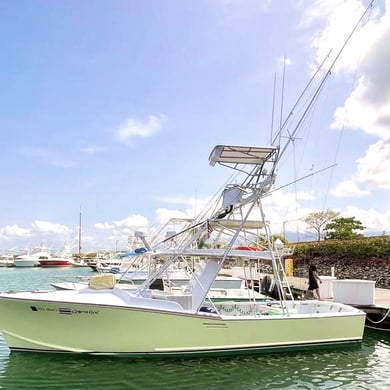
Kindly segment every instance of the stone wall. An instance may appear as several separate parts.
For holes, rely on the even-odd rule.
[[[390,258],[378,258],[362,259],[344,258],[322,257],[315,257],[311,260],[293,257],[293,276],[300,277],[308,277],[308,269],[310,264],[316,265],[319,274],[324,275],[331,276],[331,270],[333,266],[336,279],[355,279],[372,280],[376,281],[375,288],[383,288],[390,289]]]

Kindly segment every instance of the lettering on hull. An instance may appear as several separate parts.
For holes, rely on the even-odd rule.
[[[99,310],[85,310],[73,309],[65,307],[51,308],[47,308],[36,306],[30,306],[30,309],[34,312],[52,312],[57,313],[63,315],[97,315],[99,314]]]

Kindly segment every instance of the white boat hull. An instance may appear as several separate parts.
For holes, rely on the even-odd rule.
[[[39,261],[34,259],[33,260],[27,259],[17,259],[14,261],[15,267],[32,267],[39,266]]]
[[[4,261],[0,261],[0,267],[11,267],[15,266],[14,261],[8,261],[2,260]]]
[[[77,292],[57,291],[47,293],[13,293],[0,295],[0,323],[3,335],[11,350],[27,350],[51,352],[65,352],[135,356],[172,356],[216,354],[221,355],[252,353],[262,351],[296,349],[354,343],[359,343],[362,339],[365,317],[365,313],[345,305],[335,303],[330,310],[331,303],[311,301],[294,303],[289,315],[282,314],[280,308],[262,303],[256,316],[249,313],[254,304],[220,303],[221,315],[201,312],[193,313],[182,308],[177,302],[167,302],[150,299],[130,297],[126,292],[118,290],[99,290],[99,303],[91,303],[96,301],[96,291],[85,289]]]

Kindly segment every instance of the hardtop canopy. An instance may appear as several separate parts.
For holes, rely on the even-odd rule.
[[[275,161],[279,147],[273,146],[264,147],[244,146],[216,145],[209,156],[210,165],[213,166],[217,163],[224,164],[243,164],[262,165],[268,161]]]

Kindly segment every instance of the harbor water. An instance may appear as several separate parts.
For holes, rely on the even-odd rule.
[[[69,354],[51,354],[20,352],[10,352],[0,334],[0,389],[30,390],[37,389],[108,389],[112,390],[131,389],[231,389],[390,389],[390,333],[366,330],[361,348],[312,351],[260,355],[235,358],[169,359],[135,360],[127,358],[84,356]],[[50,283],[74,276],[90,276],[94,273],[88,268],[66,268],[48,269],[36,267],[37,268],[0,268],[0,290],[50,289]]]

